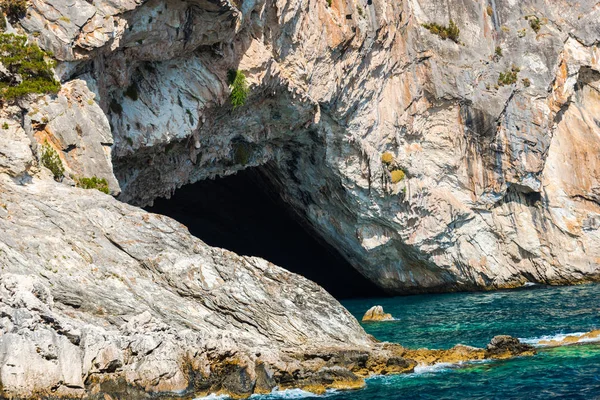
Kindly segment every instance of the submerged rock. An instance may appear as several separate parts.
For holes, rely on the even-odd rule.
[[[382,306],[377,305],[372,307],[366,312],[362,318],[363,323],[364,322],[387,321],[393,321],[394,319],[391,314],[385,313]]]

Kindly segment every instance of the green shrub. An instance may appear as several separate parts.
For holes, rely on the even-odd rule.
[[[60,181],[64,176],[64,168],[61,160],[56,150],[49,145],[47,140],[42,147],[41,156],[41,161],[42,165],[50,170],[53,174],[55,180]]]
[[[495,55],[498,57],[502,57],[503,55],[502,48],[499,46],[498,45],[495,49]]]
[[[486,9],[487,13],[489,16],[493,16],[493,9],[492,7],[488,5]]]
[[[498,80],[498,85],[500,86],[511,85],[516,83],[518,79],[518,74],[520,71],[520,69],[514,66],[512,66],[511,70],[505,71],[507,72],[500,73]]]
[[[537,33],[540,31],[542,23],[541,23],[540,19],[536,16],[533,16],[529,18],[529,23],[531,28]]]
[[[252,154],[252,148],[250,144],[246,142],[237,142],[233,144],[234,156],[234,163],[244,166],[248,164],[251,158]]]
[[[460,30],[453,20],[450,20],[448,26],[444,26],[436,23],[428,23],[421,25],[427,29],[433,34],[437,35],[444,40],[449,39],[455,42],[455,43],[459,43]]]
[[[99,178],[95,176],[90,178],[84,177],[76,178],[76,182],[78,187],[85,189],[96,189],[106,194],[109,194],[109,189],[107,180],[104,178]]]
[[[522,82],[525,87],[529,87],[531,86],[531,82],[530,79],[526,78],[525,78],[521,80],[523,81]]]
[[[2,126],[3,129],[5,130],[9,129],[9,126],[7,122],[4,122]]]
[[[1,3],[2,10],[5,12],[9,19],[13,20],[17,20],[25,16],[27,11],[27,0],[3,0]]]
[[[396,170],[391,171],[391,179],[394,184],[398,183],[404,179],[405,179],[405,175],[404,171],[400,169],[396,169]]]
[[[56,63],[52,60],[48,60],[50,54],[43,51],[35,44],[27,44],[27,38],[24,36],[18,36],[11,34],[0,34],[0,62],[13,74],[21,75],[22,81],[19,85],[15,82],[0,82],[0,99],[5,100],[10,100],[33,93],[56,93],[60,88],[60,83],[54,79],[54,75],[52,69]]]
[[[237,70],[230,70],[228,73],[228,78],[231,90],[230,99],[232,105],[234,109],[244,105],[247,99],[249,93],[249,89],[247,84],[245,75],[241,71]]]
[[[327,0],[327,3],[329,7],[332,7],[332,0]]]

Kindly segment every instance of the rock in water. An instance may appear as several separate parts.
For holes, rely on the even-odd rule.
[[[394,320],[391,314],[385,313],[382,306],[377,305],[370,308],[364,315],[362,319],[363,322],[386,321],[390,321]]]
[[[535,348],[531,345],[520,342],[519,339],[506,335],[500,335],[494,337],[486,347],[486,353],[485,358],[492,358],[499,359],[508,358],[521,355],[530,355],[535,354]]]

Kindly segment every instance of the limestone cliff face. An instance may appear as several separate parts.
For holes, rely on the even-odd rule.
[[[23,28],[64,61],[59,68],[63,81],[84,80],[109,120],[114,138],[112,158],[123,201],[143,206],[187,183],[258,166],[280,190],[281,195],[323,238],[339,250],[361,273],[392,293],[519,286],[525,282],[569,283],[598,278],[600,209],[597,165],[599,130],[594,111],[598,108],[599,10],[594,1],[451,0],[444,2],[426,0],[332,1],[250,0],[238,1],[75,1],[68,7],[57,1],[34,2]],[[228,101],[229,90],[226,77],[228,69],[243,70],[251,85],[251,95],[244,107],[233,110]],[[460,27],[459,41],[444,40],[421,25],[428,23],[448,24],[451,19]],[[390,169],[402,169],[407,177],[396,184],[391,180]],[[391,165],[382,163],[381,155],[387,152],[394,156]],[[513,73],[513,78],[500,82],[500,74]]]
[[[44,107],[29,107],[23,126],[31,138],[50,137],[64,153],[68,168],[107,177],[122,201],[144,205],[186,183],[260,166],[290,205],[363,274],[391,292],[405,292],[515,286],[528,281],[564,283],[595,279],[598,273],[600,210],[598,200],[598,125],[594,111],[598,107],[598,6],[593,2],[487,0],[434,2],[426,0],[386,1],[289,1],[94,1],[34,1],[21,23],[23,30],[62,61],[57,69],[65,83],[62,95]],[[232,110],[226,76],[229,69],[243,70],[252,84],[247,106]],[[430,32],[423,23],[447,24],[452,19],[460,29],[458,44]],[[407,178],[395,184],[380,156],[387,151],[393,156],[393,168],[404,170]],[[59,107],[72,107],[74,95],[80,100],[81,115],[60,113]],[[515,72],[514,82],[500,82],[500,73]],[[80,120],[89,125],[76,127],[65,128],[66,120]],[[94,131],[95,145],[85,145],[85,136]]]

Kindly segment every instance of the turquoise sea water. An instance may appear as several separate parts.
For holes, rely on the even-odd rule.
[[[569,333],[586,332],[600,327],[600,285],[584,285],[571,287],[531,287],[525,290],[504,291],[484,293],[464,293],[373,299],[350,300],[342,303],[359,319],[370,306],[380,304],[398,320],[390,322],[363,324],[366,330],[380,340],[398,342],[407,347],[449,348],[458,343],[484,347],[494,335],[509,334],[534,344],[543,338],[564,336]],[[325,398],[333,400],[470,399],[600,399],[600,342],[552,349],[541,349],[536,356],[458,366],[441,366],[418,370],[413,374],[372,378],[367,381],[367,388],[358,391],[329,393],[319,397],[298,390],[259,397],[263,399],[297,398],[312,399]]]

